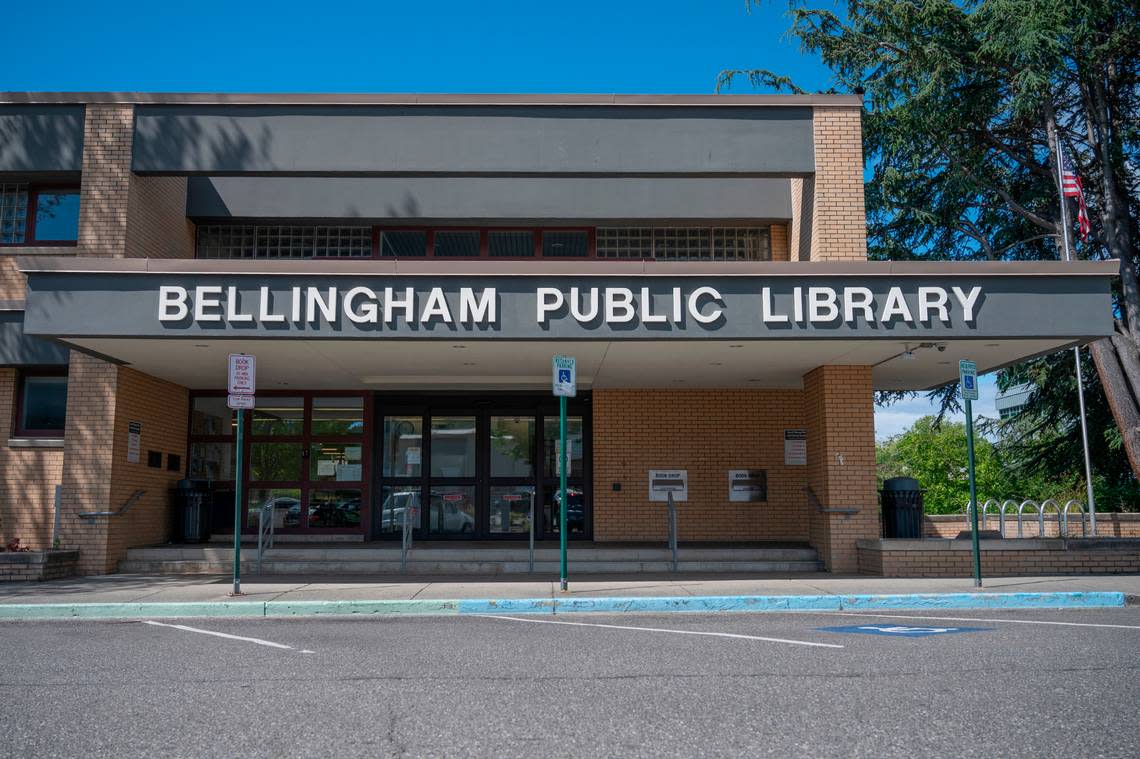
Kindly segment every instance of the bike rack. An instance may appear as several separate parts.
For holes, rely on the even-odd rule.
[[[999,521],[998,531],[1002,538],[1006,538],[1005,517],[1007,511],[1013,512],[1016,508],[1017,522],[1017,538],[1023,538],[1023,522],[1026,509],[1032,509],[1037,516],[1039,532],[1038,537],[1046,537],[1045,514],[1051,507],[1057,516],[1059,537],[1067,538],[1069,517],[1070,512],[1079,513],[1083,538],[1088,536],[1087,513],[1083,503],[1075,499],[1067,501],[1062,507],[1056,499],[1049,498],[1039,503],[1031,499],[1027,499],[1019,503],[1012,498],[1000,502],[996,499],[988,499],[982,504],[979,517],[980,529],[987,529],[990,508],[996,510]],[[965,512],[968,522],[971,518],[973,513],[973,503],[967,502]]]

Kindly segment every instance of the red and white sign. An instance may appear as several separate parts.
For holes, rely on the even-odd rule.
[[[256,364],[254,355],[242,354],[229,354],[229,368],[228,391],[229,395],[253,395],[255,391],[255,384]]]
[[[252,395],[235,395],[231,394],[227,396],[227,406],[231,409],[236,409],[245,410],[255,408],[255,397]]]

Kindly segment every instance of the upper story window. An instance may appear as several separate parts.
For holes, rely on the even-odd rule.
[[[20,375],[17,393],[17,406],[15,434],[19,436],[36,437],[62,437],[64,433],[66,415],[68,379],[66,373],[44,373],[24,372]]]
[[[0,183],[0,245],[71,245],[77,241],[78,233],[80,195],[78,187],[64,187],[37,186],[24,183]]]
[[[198,227],[197,252],[198,258],[253,259],[359,258],[372,257],[372,228],[367,226],[242,225],[203,225]]]
[[[637,259],[766,261],[771,260],[769,228],[765,227],[661,228],[622,228],[597,228],[597,257],[604,258]]]
[[[769,227],[601,227],[596,229],[428,228],[401,229],[361,226],[201,225],[198,229],[197,251],[200,258],[258,259],[399,258],[493,259],[584,258],[685,260],[771,261]]]

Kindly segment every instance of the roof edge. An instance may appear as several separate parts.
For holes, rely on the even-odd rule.
[[[30,92],[0,91],[0,104],[13,105],[111,104],[134,105],[311,105],[319,106],[404,105],[597,106],[640,106],[769,107],[792,106],[829,107],[863,107],[862,95],[817,94],[795,95],[758,94],[754,95],[648,94],[540,94],[324,93],[231,93],[61,92]]]

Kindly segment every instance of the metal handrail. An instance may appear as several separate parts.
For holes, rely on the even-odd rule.
[[[534,571],[534,562],[535,540],[534,528],[535,512],[535,501],[536,495],[533,488],[530,493],[529,518],[528,571],[532,575]]]
[[[262,560],[266,551],[273,547],[275,531],[274,504],[270,501],[263,505],[259,512],[257,559],[257,571],[260,575],[262,569]]]
[[[413,516],[418,512],[416,508],[406,506],[402,513],[401,558],[401,574],[407,574],[407,563],[408,555],[412,547],[413,537],[412,527],[413,523],[409,518],[409,513]]]
[[[677,537],[678,525],[676,505],[674,500],[672,491],[667,491],[667,498],[668,526],[668,543],[671,554],[671,569],[674,573],[678,571],[678,554]]]
[[[140,489],[135,491],[127,500],[122,507],[115,511],[81,512],[77,514],[78,517],[88,519],[88,521],[93,523],[95,517],[107,517],[120,516],[126,513],[147,491]]]

